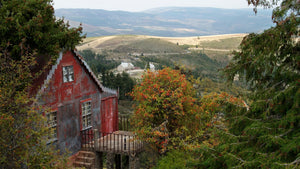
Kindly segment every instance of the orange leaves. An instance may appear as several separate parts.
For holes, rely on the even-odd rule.
[[[174,136],[184,134],[175,132],[177,128],[187,128],[188,123],[186,122],[190,119],[196,119],[195,117],[198,107],[196,103],[197,99],[194,97],[195,91],[190,82],[186,80],[185,76],[181,74],[178,70],[173,70],[169,68],[165,68],[165,69],[154,72],[147,71],[141,81],[140,85],[135,86],[131,94],[136,102],[134,117],[132,118],[134,126],[142,138],[155,144],[156,142],[159,146],[163,145],[166,146],[166,138],[170,135]],[[151,130],[161,125],[163,121],[168,121],[167,125],[160,128],[160,130],[153,131]],[[164,147],[160,147],[162,150]]]

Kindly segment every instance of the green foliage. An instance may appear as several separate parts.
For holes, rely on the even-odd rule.
[[[175,158],[182,163],[182,168],[208,168],[212,167],[217,168],[226,168],[225,165],[215,160],[215,157],[221,156],[223,155],[210,151],[214,150],[214,147],[218,146],[223,136],[222,133],[227,132],[228,130],[225,125],[225,120],[224,118],[225,112],[229,113],[233,113],[237,111],[241,111],[245,110],[244,103],[242,100],[227,94],[228,93],[219,93],[221,94],[211,93],[213,94],[206,95],[201,98],[198,103],[197,115],[196,116],[198,120],[197,121],[200,125],[196,126],[188,126],[192,129],[196,131],[196,134],[190,135],[190,139],[182,141],[185,146],[175,150],[170,151],[166,156],[161,158],[156,166],[159,168],[163,167],[176,168],[179,164],[175,162],[173,163],[166,162]],[[221,130],[222,132],[217,133],[215,129]]]
[[[206,41],[201,42],[199,46],[199,48],[205,48],[220,49],[233,50],[238,48],[241,41],[242,41],[242,37],[235,37],[231,38],[223,39],[218,40]]]
[[[107,54],[96,54],[90,50],[82,50],[84,51],[79,51],[79,52],[84,58],[87,63],[91,68],[95,74],[99,74],[110,70],[117,67],[120,63],[112,60],[107,60]]]
[[[90,50],[82,50],[84,51],[80,51],[80,53],[84,58],[95,74],[100,74],[101,76],[101,80],[103,85],[110,88],[117,89],[119,90],[119,99],[124,100],[131,100],[131,97],[127,94],[132,91],[135,84],[135,80],[130,77],[128,73],[124,72],[120,74],[115,75],[115,74],[109,71],[110,70],[114,68],[116,68],[119,63],[119,62],[114,61],[110,60],[107,60],[107,55],[101,54],[96,54]]]
[[[178,65],[180,65],[184,67],[188,67],[191,71],[193,75],[195,78],[202,77],[208,77],[215,80],[220,78],[219,75],[218,70],[222,68],[223,64],[217,61],[210,59],[207,55],[202,53],[192,52],[193,53],[185,54],[176,54],[168,55],[168,57],[163,57],[158,55],[156,56],[145,56],[140,58],[141,61],[137,62],[136,61],[136,65],[140,67],[143,67],[149,62],[155,63],[156,69],[162,69],[165,67],[169,67],[174,68]]]
[[[150,62],[155,63],[155,65],[156,69],[160,69],[159,70],[164,68],[165,67],[173,67],[174,65],[174,63],[168,58],[159,57],[153,56],[143,56],[145,57],[140,57],[140,61],[138,61],[134,64],[139,67],[144,68],[146,64],[149,64]]]
[[[162,153],[169,149],[192,149],[208,138],[210,128],[217,124],[219,120],[214,120],[219,112],[224,112],[228,104],[228,103],[242,107],[244,106],[241,101],[225,93],[215,94],[209,95],[199,99],[196,98],[196,92],[191,82],[187,80],[185,75],[178,70],[173,70],[169,68],[165,68],[156,72],[147,72],[142,79],[140,84],[136,85],[131,95],[136,102],[134,115],[132,118],[132,125],[138,135],[147,142],[152,144]],[[213,141],[208,143],[213,145],[217,143]]]
[[[203,165],[207,168],[219,168],[219,165],[228,168],[299,168],[300,162],[300,149],[299,145],[300,137],[300,109],[299,105],[300,101],[300,63],[300,44],[296,37],[299,37],[299,14],[300,4],[295,0],[284,0],[273,12],[273,20],[277,25],[259,34],[252,33],[245,37],[241,44],[241,51],[235,52],[233,60],[224,70],[226,77],[232,81],[238,75],[239,80],[247,82],[247,86],[252,92],[250,99],[252,100],[248,111],[227,111],[225,117],[228,130],[215,130],[214,133],[220,136],[219,138],[220,144],[209,149],[204,147],[198,151],[203,158],[199,160],[199,166]],[[256,5],[267,5],[273,1],[250,1]]]
[[[45,122],[43,115],[38,112],[41,108],[34,104],[34,99],[29,97],[27,90],[30,85],[31,80],[33,76],[30,72],[29,68],[33,66],[35,58],[30,56],[22,57],[17,61],[13,60],[8,56],[0,53],[0,127],[0,168],[19,168],[23,167],[36,168],[53,168],[54,165],[61,166],[65,164],[65,158],[59,155],[58,151],[54,150],[52,146],[46,146],[46,142],[47,128],[44,126]]]
[[[203,78],[199,78],[193,81],[195,87],[197,91],[197,95],[202,96],[209,95],[207,94],[214,93],[219,93],[225,92],[234,96],[239,97],[246,97],[247,93],[250,93],[245,89],[240,86],[241,85],[234,84],[230,85],[225,83],[223,80],[216,81],[210,80],[212,79],[205,77],[201,77]]]
[[[154,168],[159,169],[181,169],[190,168],[189,163],[189,161],[193,160],[192,153],[190,152],[181,151],[177,150],[172,150],[165,155],[167,156],[162,157],[159,161],[156,167]]]
[[[46,144],[48,128],[45,127],[45,122],[41,112],[48,112],[35,104],[35,96],[28,92],[33,88],[38,88],[38,86],[32,86],[34,79],[36,79],[44,69],[43,65],[38,65],[36,56],[46,56],[42,59],[47,63],[53,61],[60,51],[64,48],[73,48],[81,39],[82,28],[71,28],[61,20],[56,20],[54,16],[54,10],[51,4],[52,0],[32,0],[28,1],[12,0],[0,0],[0,36],[1,40],[0,47],[0,136],[0,168],[65,168],[65,158],[58,153],[52,146]],[[38,70],[34,69],[41,68]]]
[[[119,90],[119,99],[124,100],[131,100],[131,96],[129,94],[132,90],[136,82],[130,77],[128,73],[124,72],[121,73],[123,74],[118,74],[116,75],[111,72],[105,71],[105,72],[101,74],[101,80],[103,85],[110,88],[117,89]]]
[[[31,53],[36,52],[39,54],[47,54],[56,56],[61,48],[74,48],[76,44],[81,41],[82,28],[69,28],[69,25],[62,20],[56,20],[54,15],[54,10],[51,4],[52,0],[44,0],[40,1],[36,0],[25,1],[13,0],[1,0],[0,3],[0,33],[1,41],[0,45],[1,51],[5,49],[10,53],[10,57],[14,59],[21,59],[21,57],[26,51]]]
[[[187,80],[185,74],[189,75],[189,72],[185,72],[183,69],[173,70],[169,68],[165,68],[156,72],[147,72],[142,79],[140,84],[136,85],[132,93],[133,98],[136,102],[134,115],[131,119],[132,125],[139,137],[149,144],[158,152],[162,155],[167,152],[170,151],[167,155],[162,158],[157,165],[157,167],[184,168],[198,166],[199,154],[196,150],[202,147],[207,147],[211,149],[219,144],[220,136],[213,132],[216,127],[220,128],[224,131],[228,131],[224,123],[223,118],[224,112],[232,113],[245,107],[243,101],[239,99],[224,93],[206,95],[198,99],[196,97],[196,91],[193,87],[191,80]],[[189,150],[196,153],[190,154],[189,159],[181,159]],[[170,164],[168,160],[179,158],[177,163]],[[181,165],[179,161],[185,161]]]

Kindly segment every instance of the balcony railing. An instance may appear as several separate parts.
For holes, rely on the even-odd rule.
[[[112,133],[105,133],[100,131],[100,132],[96,129],[94,129],[93,132],[89,131],[83,131],[81,132],[82,144],[82,148],[85,149],[95,151],[103,152],[107,152],[117,154],[131,154],[140,152],[143,148],[143,143],[139,140],[137,138],[132,132],[124,131],[116,131]]]
[[[94,140],[94,130],[93,132],[92,128],[89,129],[80,131],[81,141],[81,148],[83,148],[87,150],[94,150],[94,144],[93,146],[94,142],[93,144]]]

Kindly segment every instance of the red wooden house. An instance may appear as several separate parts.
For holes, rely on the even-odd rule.
[[[99,82],[89,67],[80,55],[75,51],[66,51],[60,53],[58,58],[55,64],[45,69],[39,79],[37,79],[35,86],[41,87],[33,93],[38,93],[37,96],[38,104],[50,108],[51,111],[45,115],[48,119],[48,126],[51,131],[48,140],[49,143],[54,144],[61,150],[68,149],[73,154],[79,151],[82,143],[81,132],[92,131],[92,129],[97,129],[102,132],[107,133],[111,133],[118,130],[118,110],[117,91],[103,87]],[[38,60],[38,62],[42,62],[42,60]]]

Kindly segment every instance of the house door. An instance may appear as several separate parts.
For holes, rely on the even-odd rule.
[[[101,100],[101,131],[105,136],[107,133],[111,133],[117,130],[118,124],[117,107],[117,98],[115,97],[109,97]]]

